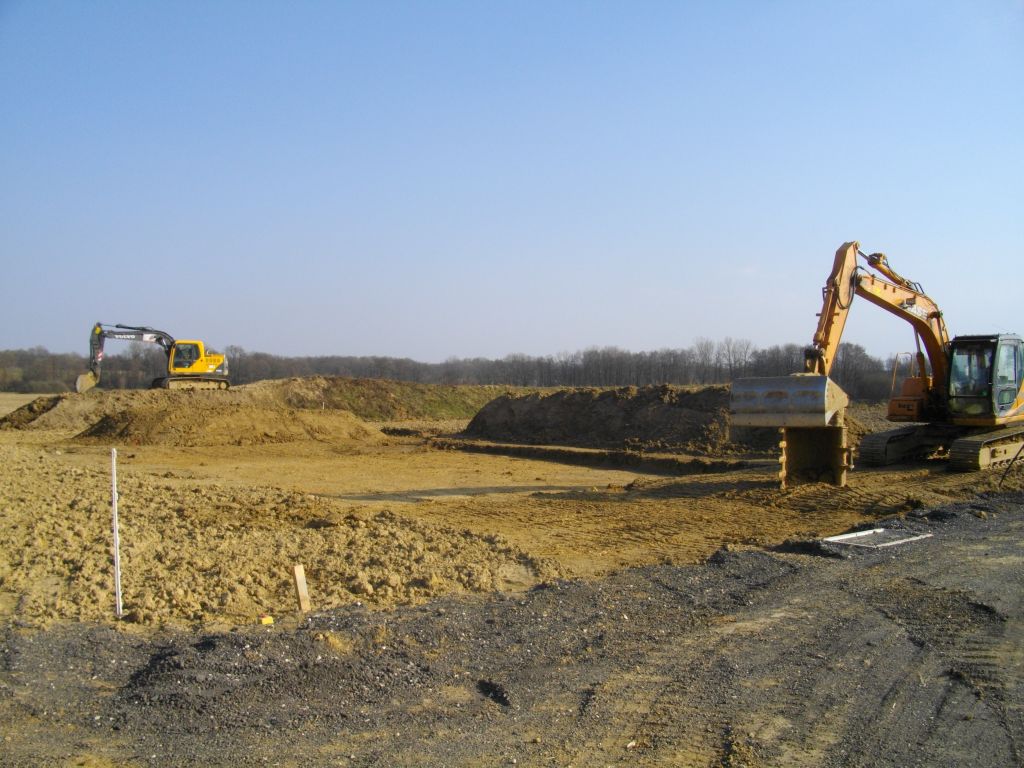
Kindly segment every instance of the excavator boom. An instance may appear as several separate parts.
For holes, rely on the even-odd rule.
[[[853,299],[861,297],[911,324],[926,353],[934,380],[945,380],[950,339],[942,314],[935,303],[924,292],[920,285],[901,276],[893,270],[883,253],[868,254],[861,253],[858,242],[847,242],[837,250],[832,271],[823,289],[823,303],[812,344],[806,353],[805,372],[829,375],[837,353]],[[922,359],[918,360],[918,376],[927,376],[927,367]],[[858,263],[859,256],[874,271],[868,271]]]
[[[941,312],[918,284],[899,275],[889,264],[883,253],[864,255],[856,241],[844,243],[835,253],[832,270],[823,289],[822,307],[811,345],[805,352],[804,373],[787,376],[737,380],[733,383],[731,405],[733,425],[782,428],[782,466],[779,474],[783,483],[801,477],[814,480],[827,478],[839,485],[845,484],[846,470],[853,467],[846,439],[845,412],[848,398],[838,385],[829,378],[853,300],[859,296],[910,323],[915,332],[919,350],[916,375],[905,381],[901,394],[892,400],[888,417],[896,421],[921,421],[944,412],[943,388],[933,386],[933,381],[946,382],[950,340]],[[824,430],[833,434],[824,438],[816,430]]]

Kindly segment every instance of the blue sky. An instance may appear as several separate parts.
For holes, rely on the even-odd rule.
[[[177,336],[285,355],[379,354],[435,361],[457,357],[549,354],[609,344],[635,350],[690,346],[697,337],[750,339],[756,346],[810,341],[834,250],[847,239],[886,253],[896,270],[921,283],[943,309],[952,333],[1024,332],[1019,292],[1024,238],[1024,1],[902,2],[92,2],[0,1],[0,350],[35,346],[84,354],[92,322],[153,325]],[[910,327],[862,301],[853,310],[845,338],[879,355],[912,348]]]

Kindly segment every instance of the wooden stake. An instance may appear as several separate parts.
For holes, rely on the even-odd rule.
[[[311,607],[304,570],[304,566],[300,564],[295,564],[293,570],[294,582],[300,611],[305,612],[310,611]]]
[[[115,595],[116,601],[116,618],[121,619],[123,615],[121,578],[120,562],[119,541],[118,499],[117,480],[117,449],[111,449],[112,471],[112,517],[114,564]]]

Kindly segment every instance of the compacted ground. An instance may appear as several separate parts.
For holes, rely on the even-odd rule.
[[[344,381],[298,380],[216,392],[97,392],[34,400],[0,424],[0,652],[0,765],[138,765],[1009,765],[1020,764],[1022,744],[1021,468],[958,476],[937,462],[853,473],[848,489],[815,484],[779,491],[772,456],[723,440],[715,419],[681,418],[700,433],[628,437],[647,449],[641,462],[593,448],[608,440],[580,439],[579,456],[535,445],[515,455],[463,451],[465,421],[393,406],[388,421],[362,419],[382,412],[361,387],[358,402]],[[114,618],[110,506],[113,448],[117,453],[124,617]],[[819,537],[877,525],[915,540],[881,549],[820,544]],[[298,612],[291,572],[299,562],[305,567],[313,611]],[[696,399],[659,395],[669,405]]]

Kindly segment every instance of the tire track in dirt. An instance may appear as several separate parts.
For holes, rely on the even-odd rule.
[[[1007,733],[1009,748],[1016,765],[1024,758],[1024,715],[1014,694],[1024,688],[1024,681],[1016,639],[1020,637],[1021,622],[1012,621],[972,595],[956,589],[935,588],[916,581],[891,583],[875,593],[874,605],[906,631],[912,642],[935,652],[943,664],[942,674],[954,685],[964,686],[979,702],[985,702],[998,718]]]
[[[690,631],[672,629],[636,661],[594,687],[583,711],[584,730],[592,735],[570,756],[612,759],[629,750],[632,765],[913,765],[967,764],[978,748],[968,734],[972,720],[986,721],[988,728],[1007,735],[984,748],[990,759],[1019,761],[1020,749],[1019,678],[1005,669],[1004,621],[962,594],[911,583],[870,585],[852,580],[833,585],[807,604],[804,576],[772,580],[772,600],[763,603],[756,592],[733,612],[706,618]],[[959,753],[950,753],[943,730],[963,730]],[[907,743],[907,751],[879,763],[878,756],[890,744]],[[768,649],[786,648],[791,652],[765,654]]]
[[[677,637],[649,653],[636,673],[624,669],[623,674],[605,683],[594,702],[604,705],[587,725],[589,729],[601,722],[612,723],[613,729],[586,743],[580,753],[607,756],[622,752],[621,734],[633,734],[637,765],[819,765],[824,750],[838,740],[829,707],[819,699],[821,689],[816,677],[794,676],[786,663],[768,670],[755,668],[744,658],[756,653],[767,633],[781,634],[796,647],[811,628],[810,614],[805,611],[766,608],[753,617],[744,612],[713,617],[702,630]],[[795,725],[811,727],[797,743],[786,736]],[[771,698],[755,708],[750,703],[769,694]],[[793,713],[803,712],[799,723],[792,722]]]

